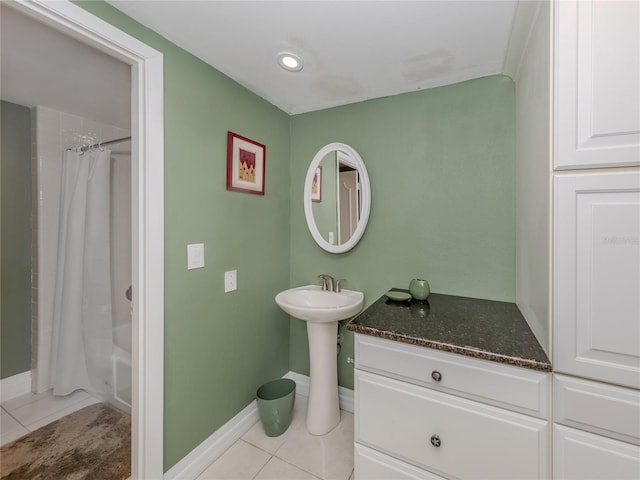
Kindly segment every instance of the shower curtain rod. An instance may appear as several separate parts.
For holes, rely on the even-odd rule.
[[[85,152],[90,150],[93,149],[99,148],[106,145],[123,142],[123,141],[127,141],[131,139],[131,136],[127,137],[125,137],[108,141],[96,143],[92,145],[83,146],[78,149],[81,152]]]

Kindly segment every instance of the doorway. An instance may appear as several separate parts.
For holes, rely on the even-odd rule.
[[[10,8],[106,54],[130,66],[131,76],[131,165],[132,181],[131,185],[132,283],[132,393],[131,397],[132,427],[132,478],[161,478],[163,474],[163,309],[164,270],[163,166],[163,67],[161,54],[69,2],[45,2],[37,0],[29,3],[2,3]]]

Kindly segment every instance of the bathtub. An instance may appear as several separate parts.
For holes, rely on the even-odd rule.
[[[131,349],[132,351],[132,327],[131,323],[114,326],[114,341],[112,357],[112,392],[114,405],[130,413],[131,409],[132,387]]]

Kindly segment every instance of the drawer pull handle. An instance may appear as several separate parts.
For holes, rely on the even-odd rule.
[[[441,373],[437,371],[433,371],[431,375],[432,379],[437,382],[441,381],[442,377]]]
[[[431,444],[436,448],[441,446],[441,440],[439,436],[437,435],[432,435],[430,439]]]

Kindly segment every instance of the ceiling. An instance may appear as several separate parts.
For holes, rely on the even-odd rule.
[[[226,1],[106,0],[113,6],[199,58],[289,114],[295,114],[444,85],[503,72],[517,1],[468,1]],[[303,58],[304,69],[296,73],[283,70],[277,65],[277,55],[285,50]]]
[[[513,1],[274,1],[106,0],[112,5],[201,59],[289,114],[296,114],[443,85],[505,72],[505,61],[517,4]],[[0,7],[0,92],[2,99],[27,106],[41,105],[124,128],[130,126],[130,66],[18,12],[1,2]],[[277,53],[288,50],[304,59],[304,69],[297,73],[288,72],[277,66]]]

